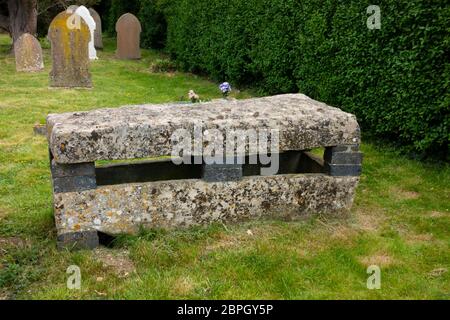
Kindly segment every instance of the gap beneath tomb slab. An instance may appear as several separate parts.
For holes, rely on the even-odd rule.
[[[202,173],[202,164],[185,164],[177,165],[172,162],[169,157],[164,157],[156,160],[149,160],[107,163],[103,162],[97,163],[96,170],[96,178],[98,186],[116,185],[122,184],[177,180],[182,180],[201,179]],[[297,174],[320,174],[324,173],[324,167],[323,160],[319,157],[309,152],[290,151],[279,155],[279,162],[280,160],[278,175]],[[270,166],[266,166],[259,164],[253,165],[249,164],[249,157],[247,157],[243,166],[243,177],[257,176],[261,176],[261,168]]]

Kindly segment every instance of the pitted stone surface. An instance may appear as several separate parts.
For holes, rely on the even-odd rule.
[[[119,59],[128,59],[132,60],[141,58],[140,40],[140,36],[142,29],[140,22],[137,17],[130,13],[126,13],[119,18],[116,24],[117,40],[117,48],[116,57]]]
[[[92,88],[91,76],[89,69],[89,53],[88,46],[90,39],[90,31],[88,26],[81,17],[70,11],[64,11],[54,18],[49,28],[48,38],[51,42],[52,62],[52,70],[50,74],[50,86],[55,87],[72,88],[83,87]]]
[[[49,146],[57,163],[79,163],[106,160],[130,159],[171,155],[172,151],[171,135],[178,129],[186,129],[193,135],[194,125],[202,125],[204,131],[217,128],[225,137],[228,130],[255,129],[280,129],[280,152],[343,145],[355,145],[360,143],[360,130],[355,116],[313,100],[303,94],[289,94],[277,96],[244,100],[219,100],[206,103],[191,105],[172,104],[129,106],[116,109],[105,109],[88,112],[83,112],[49,115],[47,119]]]
[[[54,194],[56,226],[59,234],[96,230],[109,234],[135,233],[141,228],[167,228],[203,225],[215,222],[236,222],[256,218],[296,219],[308,214],[336,214],[345,212],[351,208],[356,187],[359,181],[359,177],[334,177],[318,174],[308,175],[284,175],[265,177],[247,177],[242,180],[222,183],[209,183],[198,180],[186,180],[157,182],[99,187],[95,190],[70,193]]]
[[[94,45],[96,49],[103,49],[102,27],[102,21],[100,16],[96,10],[92,8],[89,8],[89,11],[96,24],[96,27],[94,35]]]
[[[14,50],[16,65],[16,72],[38,72],[43,70],[44,66],[42,50],[41,46],[38,40],[32,35],[28,33],[25,33],[19,37],[14,44]]]

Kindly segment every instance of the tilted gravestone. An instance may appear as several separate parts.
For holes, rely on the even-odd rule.
[[[141,59],[140,40],[140,33],[142,32],[142,28],[140,22],[134,15],[130,13],[126,13],[119,18],[116,24],[117,40],[117,48],[116,57],[119,59]]]
[[[16,64],[16,72],[37,72],[43,70],[44,66],[43,60],[42,49],[38,40],[32,35],[27,32],[18,38],[14,44],[14,49]]]
[[[100,15],[92,8],[89,8],[89,11],[96,24],[96,28],[94,34],[94,44],[95,48],[100,50],[103,49],[102,30],[102,23]]]
[[[89,28],[91,36],[89,43],[89,56],[90,60],[94,60],[98,59],[97,57],[97,53],[94,44],[94,36],[96,28],[96,24],[88,9],[84,6],[80,6],[76,9],[75,13],[77,14],[85,21]]]
[[[89,57],[88,46],[90,39],[90,31],[88,26],[80,16],[70,12],[64,11],[54,18],[49,28],[48,37],[51,43],[51,48],[53,63],[50,75],[50,87],[81,88],[88,88],[92,87],[91,75],[89,71]]]

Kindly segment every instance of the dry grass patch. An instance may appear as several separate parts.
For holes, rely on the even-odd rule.
[[[434,278],[440,277],[447,273],[448,271],[448,269],[446,268],[438,268],[433,270],[427,275]]]
[[[432,234],[409,234],[405,236],[406,243],[409,245],[422,244],[422,243],[433,242],[435,240]]]
[[[173,285],[172,290],[171,290],[174,295],[181,296],[186,296],[193,292],[197,286],[197,284],[193,281],[191,277],[187,276],[181,276],[174,281]]]
[[[428,213],[427,212],[427,216],[432,217],[430,218],[435,218],[450,217],[450,215],[447,211],[447,213],[438,211],[432,211]]]
[[[408,190],[403,189],[398,187],[391,187],[389,190],[389,194],[397,200],[414,200],[419,198],[420,197],[420,193],[414,191]]]
[[[126,250],[111,250],[103,248],[93,250],[93,255],[94,259],[102,263],[103,267],[110,270],[115,273],[118,277],[123,278],[127,277],[136,271],[133,261],[129,257],[129,252]]]
[[[245,229],[241,229],[220,233],[219,236],[214,238],[212,244],[210,241],[204,250],[206,254],[214,251],[223,250],[241,247],[251,242],[258,241],[269,241],[275,237],[282,235],[282,229],[276,226],[270,225],[263,225],[257,226],[249,227]]]
[[[359,207],[354,211],[353,218],[353,222],[352,227],[360,231],[367,232],[375,232],[379,230],[386,221],[386,216],[381,208],[369,207]]]
[[[7,253],[8,248],[23,248],[28,245],[28,242],[18,237],[12,237],[4,238],[0,237],[0,256],[5,253]]]
[[[5,291],[0,290],[0,301],[9,300],[9,296],[11,296]]]
[[[0,220],[4,218],[8,215],[9,211],[7,209],[3,208],[0,207]]]
[[[368,267],[372,265],[376,265],[381,267],[382,268],[386,268],[391,266],[395,264],[397,264],[395,260],[385,252],[374,253],[373,255],[360,258],[360,262],[365,266]]]

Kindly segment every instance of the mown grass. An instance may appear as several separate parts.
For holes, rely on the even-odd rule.
[[[49,58],[48,45],[44,45],[46,56],[46,72],[34,74],[16,74],[13,57],[8,56],[9,39],[0,35],[0,298],[35,299],[181,299],[450,299],[450,235],[450,172],[448,164],[423,163],[407,159],[393,150],[373,144],[363,144],[365,156],[364,171],[352,213],[344,217],[310,217],[298,222],[263,221],[232,225],[219,225],[175,231],[147,230],[136,236],[117,237],[113,247],[89,252],[58,252],[56,245],[46,139],[33,134],[33,124],[43,123],[48,113],[82,110],[131,104],[177,101],[192,88],[205,99],[219,98],[217,85],[197,76],[179,73],[167,74],[153,74],[149,72],[150,63],[162,55],[157,52],[145,51],[143,60],[138,62],[113,60],[113,41],[108,40],[106,50],[99,53],[100,60],[92,64],[94,90],[52,90],[48,88]],[[67,268],[71,265],[80,266],[82,273],[82,289],[73,291],[66,288]],[[366,289],[368,265],[380,265],[382,272],[382,290]],[[243,92],[237,97],[248,97],[251,93]]]

